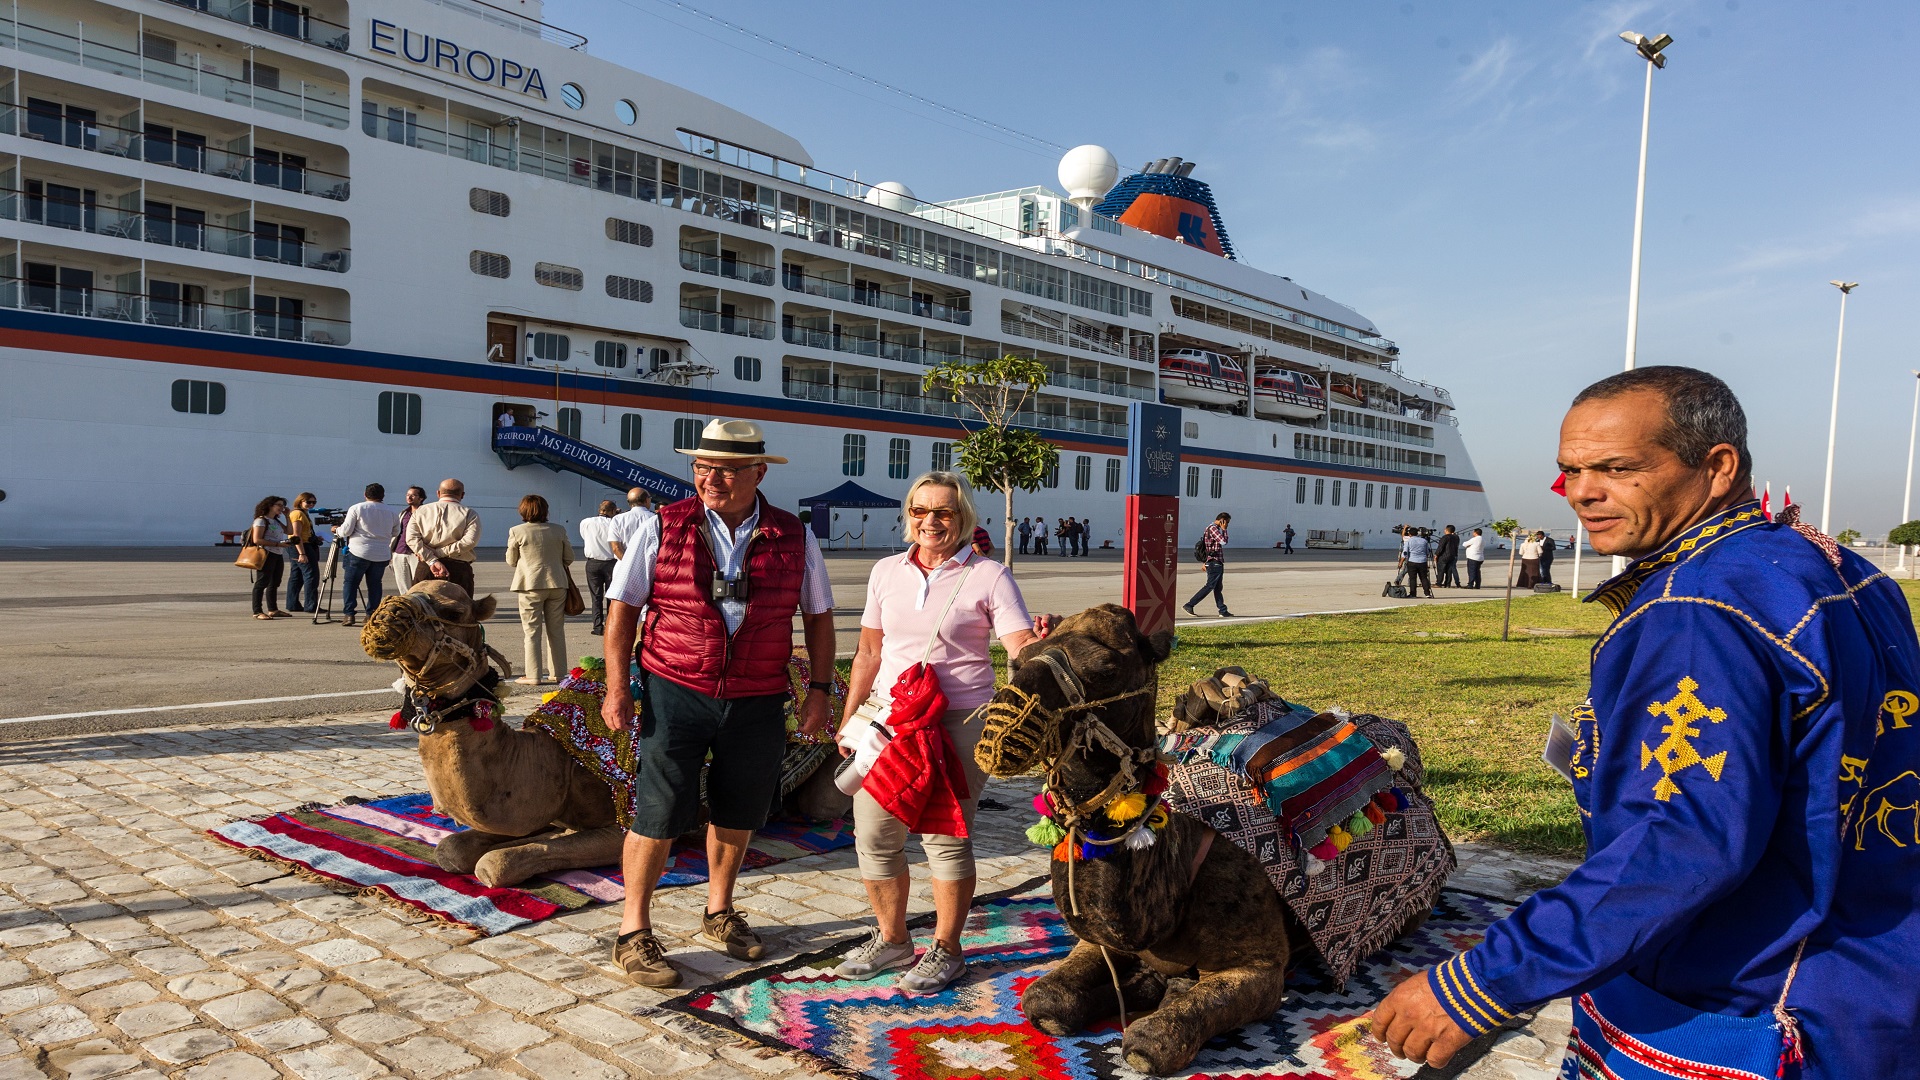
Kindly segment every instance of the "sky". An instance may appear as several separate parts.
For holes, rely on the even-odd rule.
[[[1831,525],[1878,535],[1900,520],[1920,344],[1920,139],[1920,5],[1899,0],[1481,3],[1214,0],[1206,4],[975,1],[961,7],[855,1],[689,0],[685,2],[865,76],[1061,147],[1101,143],[1130,171],[1152,157],[1185,156],[1211,185],[1240,259],[1354,306],[1400,345],[1406,374],[1449,388],[1495,515],[1571,530],[1572,512],[1551,493],[1559,418],[1578,389],[1622,368],[1644,63],[1617,35],[1627,29],[1676,39],[1654,81],[1638,362],[1698,365],[1726,379],[1746,406],[1757,480],[1791,492],[1819,522],[1840,301],[1830,278],[1861,282],[1848,303]],[[1036,184],[1055,188],[1058,151],[952,115],[718,26],[670,0],[549,0],[546,19],[589,36],[589,51],[736,107],[797,137],[823,169],[868,181],[899,180],[930,201]]]

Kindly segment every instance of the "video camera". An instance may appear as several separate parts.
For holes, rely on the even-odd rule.
[[[325,509],[316,507],[308,511],[310,517],[314,524],[337,528],[344,520],[346,509],[342,508]]]

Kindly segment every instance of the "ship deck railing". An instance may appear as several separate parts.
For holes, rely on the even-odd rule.
[[[198,301],[159,299],[142,293],[42,281],[13,276],[0,276],[0,308],[114,321],[326,345],[347,345],[351,337],[349,321]]]
[[[348,27],[311,14],[307,9],[261,3],[250,0],[164,0],[183,8],[340,52],[346,52],[349,45]]]
[[[1379,427],[1371,427],[1333,422],[1329,422],[1328,430],[1388,441],[1430,447],[1435,445],[1434,438],[1403,433]]]
[[[0,187],[0,220],[12,220],[114,238],[139,241],[179,249],[229,255],[271,263],[344,274],[350,264],[350,249],[263,235],[255,229],[242,229],[159,217],[106,204],[76,200],[50,194],[32,194],[22,189]]]
[[[865,288],[808,274],[788,271],[782,274],[782,285],[790,291],[963,325],[971,325],[972,313],[970,309],[929,301],[918,300],[911,295],[881,289]]]
[[[680,309],[680,322],[684,327],[758,339],[772,339],[773,323],[768,320],[739,315],[733,315],[683,305]]]
[[[741,259],[726,259],[719,255],[683,247],[680,251],[680,264],[682,268],[694,272],[766,286],[772,285],[774,278],[774,270],[772,266]]]
[[[308,165],[292,165],[258,158],[249,152],[234,152],[196,142],[172,139],[109,123],[93,122],[84,125],[32,110],[30,106],[0,104],[0,134],[21,136],[26,139],[99,153],[105,156],[132,161],[145,161],[187,171],[339,201],[348,199],[350,187],[349,177]]]
[[[1421,475],[1447,476],[1445,465],[1429,465],[1410,462],[1404,462],[1295,447],[1292,455],[1297,459]]]
[[[782,392],[788,398],[902,412],[960,418],[972,417],[971,411],[956,402],[921,395],[882,391],[865,387],[838,385],[801,379],[783,379]],[[1014,417],[1015,424],[1043,430],[1067,431],[1124,438],[1126,424],[1088,417],[1049,413],[1023,412]]]

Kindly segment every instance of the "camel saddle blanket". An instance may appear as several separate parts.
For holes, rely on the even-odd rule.
[[[1173,759],[1165,799],[1170,809],[1196,819],[1256,858],[1310,937],[1334,980],[1342,985],[1361,960],[1391,942],[1413,916],[1431,911],[1455,863],[1454,853],[1421,786],[1424,775],[1417,746],[1402,723],[1377,716],[1324,714],[1274,698],[1258,701],[1220,721],[1164,736],[1161,749]],[[1368,820],[1366,831],[1341,828],[1349,816]],[[1256,776],[1248,777],[1247,763],[1256,763]],[[1330,835],[1345,841],[1335,852]],[[1308,853],[1316,846],[1327,858]]]

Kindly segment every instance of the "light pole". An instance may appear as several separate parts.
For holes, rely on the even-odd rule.
[[[1836,351],[1835,371],[1830,416],[1830,428],[1828,441],[1820,532],[1830,535],[1830,521],[1832,486],[1842,354],[1844,343],[1844,329],[1846,302],[1849,294],[1859,283],[1832,279],[1829,283],[1839,289],[1842,295]]]
[[[1904,525],[1910,518],[1911,496],[1915,453],[1916,435],[1920,435],[1920,370],[1910,369],[1910,373],[1916,377],[1913,417],[1910,427],[1909,459],[1905,486],[1903,490],[1903,510],[1900,524]],[[1906,569],[1907,545],[1902,543],[1898,569]]]
[[[1634,47],[1647,63],[1633,237],[1626,347],[1624,368],[1629,371],[1635,367],[1636,360],[1646,176],[1650,122],[1650,108],[1654,69],[1664,67],[1666,59],[1662,52],[1673,40],[1670,35],[1663,34],[1651,39],[1635,32],[1622,32],[1620,37]]]

